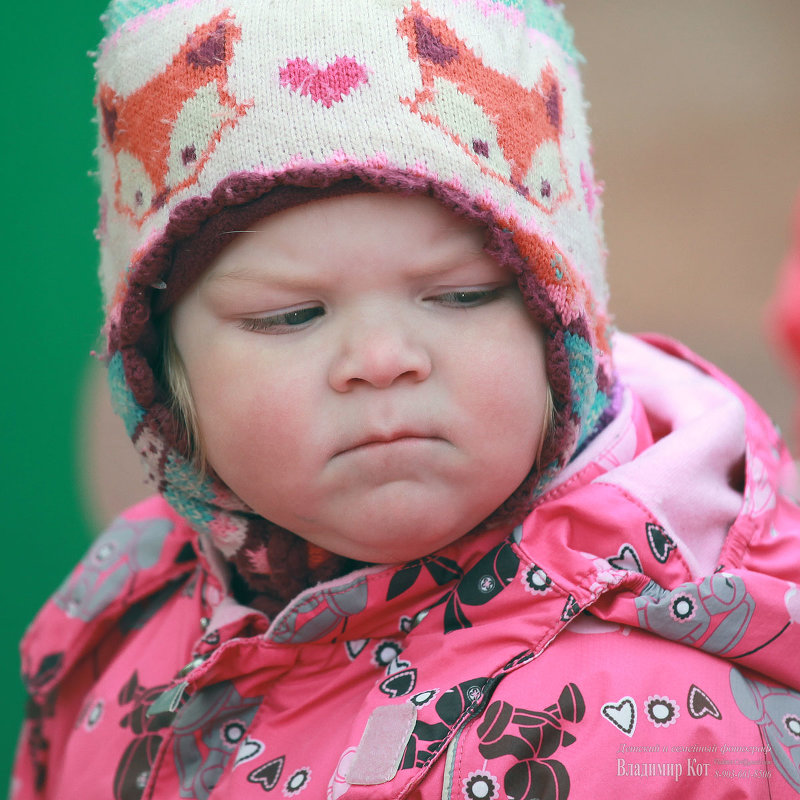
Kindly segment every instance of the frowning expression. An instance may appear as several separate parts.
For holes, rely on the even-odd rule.
[[[483,251],[485,232],[426,197],[360,194],[308,203],[270,216],[235,238],[172,312],[173,335],[185,367],[208,462],[231,489],[258,513],[323,548],[355,559],[383,563],[409,560],[437,550],[477,526],[514,491],[530,471],[541,443],[547,394],[542,334],[526,310],[512,274]]]

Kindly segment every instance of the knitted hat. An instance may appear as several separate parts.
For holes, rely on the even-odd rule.
[[[607,329],[604,244],[576,51],[561,9],[544,0],[274,0],[114,0],[104,18],[107,30],[96,64],[101,196],[101,279],[107,304],[108,365],[114,403],[161,494],[202,534],[209,537],[254,589],[284,599],[311,582],[347,566],[329,559],[320,573],[309,566],[306,544],[255,515],[215,475],[200,475],[188,456],[186,435],[172,414],[160,375],[161,343],[157,319],[207,267],[220,230],[235,230],[267,214],[316,197],[359,191],[388,191],[429,195],[463,217],[484,224],[489,231],[487,250],[514,271],[530,312],[545,330],[548,377],[556,409],[544,473],[532,475],[497,514],[508,520],[527,512],[536,494],[610,416],[612,376]],[[267,544],[269,567],[257,567],[255,556]],[[205,255],[186,259],[189,250]]]

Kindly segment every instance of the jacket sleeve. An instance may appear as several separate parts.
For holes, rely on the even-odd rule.
[[[10,800],[58,800],[56,785],[59,781],[58,770],[63,760],[64,750],[76,725],[80,719],[85,697],[94,678],[94,664],[90,661],[85,661],[73,670],[69,680],[54,687],[46,693],[29,696],[26,707],[25,716],[17,747],[11,780]]]
[[[87,699],[115,656],[133,621],[163,594],[165,587],[175,587],[195,570],[194,550],[189,551],[193,534],[186,526],[177,530],[176,520],[161,498],[154,498],[128,510],[94,541],[87,554],[36,616],[21,643],[21,662],[23,678],[29,698],[12,777],[10,797],[14,800],[59,800],[73,795],[66,787],[73,776],[64,771],[68,755],[72,764],[82,764],[82,754],[73,750],[76,730],[86,723]],[[124,617],[128,628],[119,624]]]
[[[9,796],[10,800],[40,800],[46,796],[45,791],[48,759],[49,743],[51,736],[52,719],[48,721],[46,704],[41,705],[29,698],[26,709],[26,714],[18,741],[12,773]]]

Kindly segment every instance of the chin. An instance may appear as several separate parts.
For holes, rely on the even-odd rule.
[[[390,520],[375,521],[361,525],[356,528],[359,532],[375,531],[375,535],[355,539],[346,533],[339,536],[323,537],[313,542],[319,546],[346,557],[365,562],[379,564],[403,563],[415,560],[431,554],[451,544],[459,539],[472,528],[461,525],[453,526],[438,526],[432,529],[429,518],[417,523],[405,517],[400,523],[396,519]]]

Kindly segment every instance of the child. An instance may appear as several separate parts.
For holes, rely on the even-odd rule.
[[[609,798],[631,790],[653,797],[796,797],[800,790],[800,683],[795,657],[800,641],[800,512],[780,490],[789,455],[763,412],[731,381],[676,343],[613,335],[607,312],[599,191],[593,175],[576,52],[560,9],[542,0],[346,0],[299,3],[284,0],[116,0],[97,64],[100,137],[102,279],[108,303],[108,368],[116,406],[160,494],[125,513],[99,540],[38,617],[23,642],[23,671],[32,698],[15,776],[15,798],[313,798]]]

